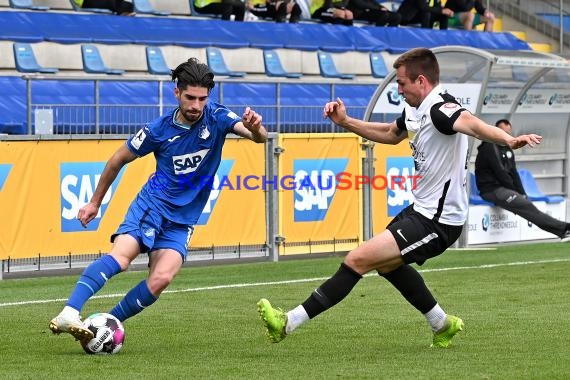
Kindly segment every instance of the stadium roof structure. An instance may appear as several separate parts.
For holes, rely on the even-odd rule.
[[[562,57],[553,54],[531,51],[481,49],[467,46],[440,46],[432,49],[438,59],[440,67],[440,83],[444,91],[448,91],[467,109],[492,125],[498,120],[505,118],[510,120],[515,134],[535,133],[543,136],[542,144],[533,148],[524,147],[517,152],[517,162],[523,163],[523,167],[541,175],[536,179],[541,183],[546,195],[567,195],[570,187],[570,113],[570,63]],[[380,84],[371,98],[364,115],[364,120],[390,122],[400,116],[404,107],[404,99],[398,92],[398,86],[395,80],[396,73],[393,69]],[[467,246],[465,232],[457,243],[462,247]],[[476,140],[473,138],[470,145],[473,153]]]

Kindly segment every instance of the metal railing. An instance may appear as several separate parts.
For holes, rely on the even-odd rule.
[[[25,75],[27,94],[27,133],[32,134],[76,135],[78,134],[99,135],[132,134],[147,123],[176,106],[172,94],[164,94],[163,87],[165,80],[132,77],[119,79],[74,77],[61,77],[57,80],[68,81],[87,81],[93,83],[93,101],[89,103],[62,104],[33,102],[34,97],[33,88],[34,82],[54,79],[50,77]],[[324,117],[322,113],[324,103],[318,99],[313,99],[313,104],[293,104],[283,104],[283,90],[280,82],[271,82],[275,87],[275,102],[269,105],[267,99],[262,99],[259,104],[247,104],[263,115],[264,124],[269,132],[345,132]],[[154,102],[143,104],[110,104],[101,102],[101,84],[106,81],[125,82],[142,81],[156,83],[157,91]],[[224,94],[225,86],[237,83],[223,80],[217,82],[218,88],[214,100],[240,113],[246,105],[227,103]],[[335,99],[339,82],[310,82],[310,84],[325,85],[329,87],[330,100]],[[363,118],[366,106],[350,106],[349,101],[347,107],[352,117]],[[350,83],[351,86],[377,86],[375,82]],[[260,83],[269,84],[265,81]]]

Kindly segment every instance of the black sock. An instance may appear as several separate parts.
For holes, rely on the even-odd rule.
[[[378,273],[388,280],[403,296],[407,301],[423,314],[424,314],[431,310],[437,303],[420,274],[410,265],[404,264],[392,272],[385,274]]]
[[[342,263],[339,269],[332,277],[327,280],[318,288],[313,292],[309,298],[301,304],[311,319],[338,303],[348,295],[353,288],[362,277],[361,275],[343,263]]]

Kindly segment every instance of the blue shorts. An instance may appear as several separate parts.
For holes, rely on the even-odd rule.
[[[186,259],[188,246],[194,230],[193,226],[175,223],[165,218],[155,210],[150,208],[138,195],[135,200],[131,203],[124,220],[116,231],[111,237],[112,243],[117,235],[127,234],[135,238],[138,242],[142,252],[151,252],[158,249],[172,249],[180,253],[184,261]]]

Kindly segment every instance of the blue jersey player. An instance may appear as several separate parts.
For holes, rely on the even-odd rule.
[[[69,333],[78,340],[86,341],[93,338],[93,333],[83,327],[79,314],[87,300],[101,289],[111,277],[127,269],[130,263],[142,252],[149,252],[149,273],[147,278],[132,288],[110,313],[122,321],[135,315],[154,303],[175,277],[182,265],[193,229],[209,197],[214,176],[221,160],[222,149],[228,133],[233,133],[258,143],[266,142],[267,134],[260,115],[247,106],[241,118],[223,105],[209,101],[209,95],[214,86],[214,76],[209,67],[192,57],[172,71],[172,79],[176,84],[174,94],[178,102],[178,108],[158,118],[140,130],[115,152],[106,165],[90,202],[79,210],[78,218],[84,227],[96,217],[105,194],[123,166],[139,157],[153,152],[156,159],[156,172],[142,188],[130,206],[123,222],[111,237],[113,245],[110,253],[93,262],[84,270],[61,313],[50,321],[49,327],[55,333]]]

